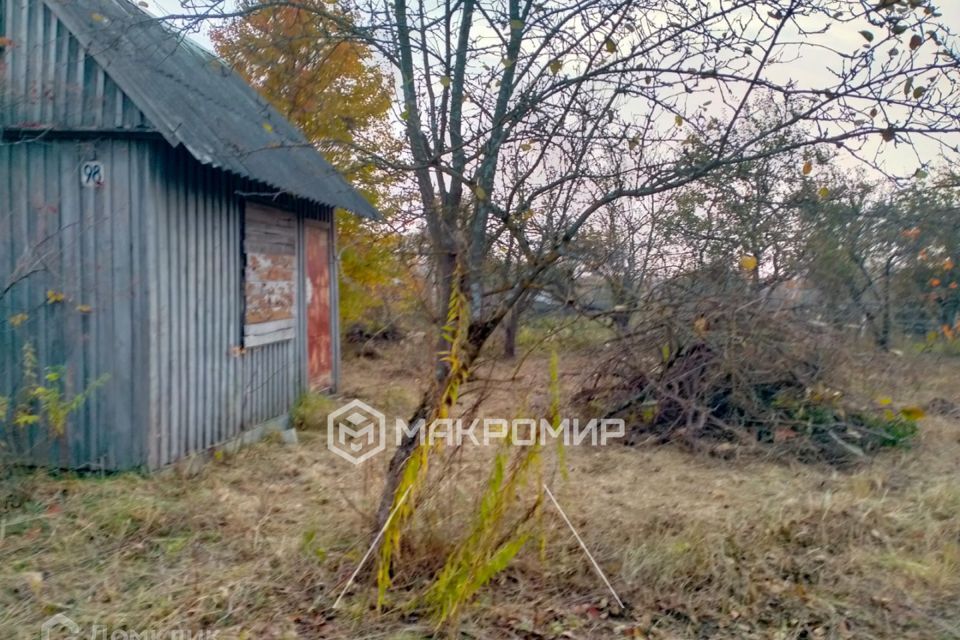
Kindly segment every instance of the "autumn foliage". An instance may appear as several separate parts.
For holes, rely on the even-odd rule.
[[[377,208],[389,219],[393,206],[395,179],[356,151],[360,148],[376,147],[387,158],[399,152],[399,143],[391,132],[388,119],[392,93],[392,79],[381,69],[367,46],[344,36],[351,15],[328,4],[318,3],[316,13],[308,2],[296,5],[253,9],[257,5],[242,4],[239,11],[248,13],[211,33],[217,52],[288,119],[296,124],[327,158]],[[362,322],[385,325],[405,306],[404,286],[409,285],[399,249],[400,238],[386,229],[361,221],[353,216],[340,214],[337,219],[340,272],[340,305],[343,328]]]

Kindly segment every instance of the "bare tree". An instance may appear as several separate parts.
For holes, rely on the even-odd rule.
[[[588,309],[609,318],[614,328],[621,332],[628,329],[632,316],[643,303],[644,297],[656,280],[675,264],[671,258],[664,222],[668,217],[675,216],[677,205],[674,197],[662,198],[651,196],[611,203],[587,225],[573,245],[574,256],[584,267],[588,276],[597,280],[601,290],[590,297],[594,299]]]
[[[417,187],[419,212],[429,235],[438,270],[439,300],[456,290],[469,291],[470,315],[459,364],[468,371],[495,328],[564,253],[587,222],[617,201],[671,193],[722,169],[829,142],[859,158],[888,146],[950,152],[951,137],[960,131],[955,39],[930,1],[872,0],[577,0],[567,3],[508,0],[491,4],[470,0],[359,0],[353,9],[355,21],[342,27],[383,56],[398,76],[398,104],[408,152],[404,167]],[[499,238],[512,237],[520,257],[510,288],[493,296],[483,290],[488,260]],[[392,458],[377,521],[384,523],[396,499],[400,476],[419,439],[415,433],[405,439]],[[410,421],[431,417],[452,382],[449,364],[438,355],[434,379]],[[748,136],[734,136],[761,91],[783,108]],[[247,0],[233,11],[215,1],[180,18],[239,17],[278,2]],[[324,14],[322,3],[279,2]],[[387,162],[369,147],[366,157]]]

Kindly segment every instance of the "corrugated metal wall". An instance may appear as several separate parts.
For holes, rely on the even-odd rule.
[[[139,465],[144,455],[143,431],[148,420],[146,379],[147,325],[139,320],[146,316],[144,233],[142,203],[148,200],[145,167],[149,164],[154,145],[143,141],[115,140],[94,142],[41,141],[0,144],[0,291],[9,288],[0,298],[0,395],[14,396],[22,386],[22,348],[28,340],[36,347],[41,367],[64,367],[69,394],[75,394],[103,375],[110,377],[71,418],[64,437],[53,437],[41,428],[8,426],[2,440],[23,459],[40,464],[93,468],[115,468]],[[106,184],[97,188],[83,188],[80,179],[80,163],[92,159],[100,159],[107,171]]]
[[[293,340],[241,350],[243,313],[243,195],[264,190],[205,166],[161,141],[104,140],[83,142],[58,141],[3,143],[0,150],[0,290],[17,281],[0,299],[0,395],[13,396],[22,384],[21,352],[26,339],[36,345],[41,366],[65,366],[70,393],[75,393],[103,375],[110,377],[71,418],[65,438],[52,437],[40,428],[7,427],[3,441],[21,458],[38,464],[109,469],[164,465],[236,437],[249,428],[286,413],[306,383],[303,225],[306,218],[330,220],[328,209],[285,200],[272,204],[297,212],[298,237],[297,329]],[[94,189],[80,187],[79,164],[94,157],[104,164],[106,183]],[[48,291],[65,294],[62,302],[48,303]],[[29,317],[15,328],[9,320],[22,313]]]
[[[72,417],[64,437],[52,437],[39,428],[0,428],[0,440],[26,461],[60,466],[115,469],[147,465],[157,467],[223,442],[260,423],[286,413],[306,380],[303,268],[303,219],[331,220],[331,209],[285,198],[268,198],[269,189],[204,166],[152,135],[146,118],[41,2],[1,1],[7,35],[14,43],[0,55],[0,124],[6,132],[0,144],[0,292],[14,280],[19,282],[0,298],[0,395],[15,395],[22,382],[21,352],[26,339],[36,344],[41,366],[65,366],[69,388],[74,394],[105,374],[110,378]],[[264,203],[298,213],[297,329],[294,340],[237,351],[242,344],[243,194],[260,194]],[[105,185],[93,189],[80,186],[80,165],[88,159],[104,163]],[[65,294],[62,302],[47,304],[47,291]],[[9,318],[26,313],[27,320],[14,328]],[[333,313],[334,351],[338,350],[336,317]],[[27,140],[32,131],[45,131],[38,140]],[[333,307],[336,311],[336,281],[333,277]]]
[[[163,466],[193,451],[200,451],[239,435],[243,431],[287,412],[306,383],[302,230],[304,218],[329,219],[329,210],[283,199],[270,204],[298,213],[297,331],[293,340],[240,350],[243,345],[243,194],[262,193],[266,190],[199,164],[184,152],[157,143],[157,163],[150,179],[158,194],[147,227],[151,281],[149,286],[151,335],[150,373],[151,403],[149,465]]]
[[[5,0],[0,6],[4,12],[5,35],[13,42],[2,54],[3,79],[0,83],[0,124],[19,127],[38,128],[55,124],[62,128],[85,129],[144,129],[149,127],[143,115],[94,60],[80,47],[79,43],[43,3],[25,0]]]
[[[149,131],[142,114],[42,3],[17,0],[1,2],[5,35],[11,42],[0,54],[0,124],[6,133],[0,145],[0,291],[10,288],[0,299],[0,395],[13,396],[22,386],[22,348],[27,340],[36,347],[40,367],[63,367],[69,394],[77,393],[102,376],[110,377],[72,417],[64,436],[55,436],[38,427],[0,427],[2,441],[21,458],[30,462],[84,468],[121,468],[141,464],[145,456],[143,431],[148,419],[146,376],[147,326],[137,321],[146,311],[142,204],[147,201],[145,170],[155,145],[143,139],[68,140],[57,136],[52,129]],[[108,174],[103,187],[81,187],[80,165],[87,160],[102,161]],[[31,141],[9,136],[16,129],[52,132]],[[65,296],[61,302],[48,303],[47,292]]]

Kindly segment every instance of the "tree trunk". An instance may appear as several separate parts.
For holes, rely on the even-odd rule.
[[[401,441],[390,460],[381,499],[376,516],[376,527],[372,535],[377,535],[385,525],[393,507],[397,489],[405,466],[420,441],[420,431],[417,427],[409,434],[405,432]],[[493,319],[481,322],[471,323],[463,349],[461,365],[466,372],[468,379],[473,364],[490,335],[503,320],[504,315],[497,315]],[[444,398],[444,392],[450,381],[448,377],[452,374],[447,363],[437,364],[437,370],[444,369],[447,373],[426,391],[408,423],[411,428],[422,420],[427,421],[433,417]],[[438,361],[443,360],[438,355]]]
[[[503,354],[506,359],[513,359],[516,357],[516,349],[517,337],[519,329],[519,319],[520,313],[519,309],[515,307],[510,313],[506,321],[504,337],[504,349]]]
[[[891,329],[892,320],[891,317],[891,307],[890,284],[892,269],[892,259],[888,259],[885,265],[883,284],[880,326],[876,342],[878,347],[883,351],[887,351],[890,349]]]
[[[526,309],[532,297],[529,292],[523,292],[516,300],[503,320],[505,322],[504,357],[511,359],[516,358],[516,348],[520,325],[520,320],[523,313]]]

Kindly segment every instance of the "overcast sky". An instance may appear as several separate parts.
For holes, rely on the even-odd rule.
[[[871,142],[865,150],[864,155],[872,158],[876,155],[877,162],[887,170],[900,175],[912,174],[922,160],[926,162],[936,161],[937,145],[931,141],[919,141],[915,149],[902,145],[896,146],[878,141]],[[828,81],[826,68],[832,61],[832,55],[812,48],[804,50],[804,57],[787,66],[769,70],[770,75],[781,81],[787,76],[805,86],[821,87]],[[858,30],[868,25],[845,24],[823,36],[836,48],[851,51],[862,45],[864,41]],[[938,4],[942,15],[942,23],[952,28],[960,28],[960,0],[949,0]],[[178,0],[148,0],[147,10],[157,16],[185,12]],[[200,31],[189,35],[197,42],[213,52],[213,45],[208,34],[213,24],[207,22]],[[857,163],[852,159],[848,158],[841,161],[852,166]],[[960,140],[952,140],[951,144],[960,144]],[[233,0],[226,0],[227,6],[231,5]]]

